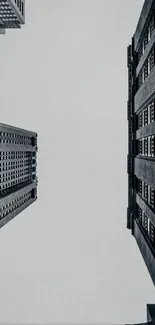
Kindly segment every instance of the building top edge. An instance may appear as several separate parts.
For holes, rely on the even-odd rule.
[[[142,8],[138,22],[134,36],[134,47],[136,51],[138,44],[141,37],[141,35],[143,32],[147,19],[152,8],[155,7],[155,1],[153,0],[145,0]]]
[[[13,129],[11,130],[27,133],[34,135],[32,136],[37,136],[37,132],[32,131],[25,129],[20,128],[13,126],[2,123],[0,123],[0,130],[3,129]]]

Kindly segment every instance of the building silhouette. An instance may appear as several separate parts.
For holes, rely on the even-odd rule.
[[[143,6],[135,33],[132,39],[132,44],[128,46],[127,53],[128,51],[128,103],[127,107],[128,115],[128,201],[127,226],[136,240],[153,282],[155,285],[155,0],[146,0]]]
[[[20,28],[22,23],[23,25],[25,22],[25,0],[0,0],[0,34],[5,34],[5,29],[12,28]]]
[[[37,198],[37,186],[36,165],[37,143],[37,135],[36,133],[3,124],[0,124],[0,228],[2,227],[11,220],[24,209],[34,202]]]

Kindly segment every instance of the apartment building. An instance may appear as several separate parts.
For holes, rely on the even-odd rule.
[[[31,204],[37,199],[37,183],[36,168],[37,164],[36,160],[37,150],[37,135],[36,133],[3,124],[0,124],[0,228],[2,227],[11,220],[17,215]]]
[[[128,51],[128,103],[127,107],[128,115],[128,201],[127,226],[136,240],[153,282],[155,285],[155,0],[145,0],[135,33],[132,39],[132,44],[128,46],[127,53]]]
[[[24,25],[25,21],[25,0],[0,0],[0,34],[5,34],[5,30],[11,28],[20,28],[23,23]]]

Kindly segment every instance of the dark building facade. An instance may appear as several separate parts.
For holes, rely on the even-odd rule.
[[[20,28],[22,23],[23,25],[25,22],[25,0],[0,0],[0,34],[5,34],[5,29],[12,28]]]
[[[138,323],[133,325],[148,325],[146,324],[151,325],[155,325],[155,305],[153,304],[147,304],[147,321],[144,323]]]
[[[128,103],[127,107],[128,115],[128,201],[127,226],[136,240],[153,282],[155,285],[155,0],[145,0],[135,33],[132,39],[132,44],[128,46]]]
[[[2,227],[11,220],[24,209],[34,202],[37,198],[37,181],[36,170],[37,162],[36,164],[37,144],[37,135],[36,133],[21,129],[3,124],[0,124],[0,228]]]
[[[155,305],[153,304],[147,304],[147,311],[146,309],[147,315],[147,321],[146,323],[142,323],[136,324],[134,325],[144,325],[142,324],[146,325],[147,324],[151,325],[155,325]]]

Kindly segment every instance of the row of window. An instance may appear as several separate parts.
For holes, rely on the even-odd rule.
[[[18,19],[17,18],[15,14],[12,10],[12,9],[8,3],[9,2],[4,1],[6,2],[3,1],[1,2],[0,3],[0,18],[4,21],[16,21],[16,23]]]
[[[150,53],[148,58],[146,60],[138,76],[138,81],[137,88],[139,89],[142,85],[147,77],[150,73],[155,64],[155,48],[153,47]]]
[[[7,182],[11,180],[15,180],[18,179],[18,181],[20,177],[20,180],[23,175],[25,180],[27,177],[28,176],[32,174],[32,169],[27,169],[29,170],[25,170],[17,171],[16,174],[10,175],[6,173],[5,176],[2,177],[2,175],[0,175],[0,184],[5,183],[3,182]]]
[[[26,179],[25,180],[20,182],[21,183],[16,182],[18,183],[14,182],[16,183],[11,185],[12,186],[6,187],[4,184],[3,186],[0,190],[0,197],[2,198],[6,196],[7,194],[7,196],[12,193],[19,190],[20,189],[26,186],[27,186],[32,183],[32,176],[30,179],[30,177]]]
[[[155,190],[149,185],[145,182],[138,179],[137,180],[137,192],[146,202],[154,211],[155,209]]]
[[[32,180],[32,175],[28,174],[30,175],[26,174],[28,175],[22,177],[20,176],[15,179],[16,180],[10,181],[14,178],[11,178],[8,180],[3,184],[2,183],[4,182],[0,182],[1,186],[0,184],[0,189],[7,188],[8,188],[19,183],[22,183],[28,180]]]
[[[34,159],[35,157],[35,153],[30,151],[1,151],[0,154],[0,160],[14,159],[18,159],[31,158],[29,159],[33,158]]]
[[[137,155],[142,156],[151,157],[155,157],[155,136],[153,135],[154,136],[150,136],[143,138],[137,140]]]
[[[0,210],[0,219],[4,218],[7,215],[13,211],[18,208],[26,202],[31,199],[32,195],[31,197],[31,191],[29,191],[29,192],[25,194],[27,195],[23,195],[19,197],[13,201],[12,201],[8,204],[3,206]]]
[[[33,146],[37,144],[37,140],[36,137],[32,136],[34,137],[25,136],[17,134],[15,134],[7,132],[0,132],[0,143],[15,144],[31,145]]]
[[[155,27],[155,14],[153,13],[151,18],[150,21],[149,27],[148,27],[146,31],[143,39],[140,45],[138,53],[138,62],[139,62],[145,51],[147,45],[150,40],[150,39],[152,35],[152,33]]]
[[[3,210],[4,211],[8,208],[12,206],[14,204],[21,201],[22,199],[28,197],[30,193],[30,191],[18,197],[13,201],[11,201],[7,204],[3,205],[0,209],[0,214]]]
[[[10,133],[0,132],[1,133],[0,136],[0,143],[16,144],[31,145],[32,139],[32,137],[23,136],[15,134]]]
[[[24,163],[18,162],[19,163],[11,162],[11,163],[9,162],[3,163],[3,167],[0,163],[0,173],[3,172],[13,170],[17,170],[22,168],[24,171],[26,167],[30,168],[33,167],[33,169],[36,165],[29,163],[29,161],[24,161]]]
[[[129,101],[132,100],[132,86],[133,82],[132,71],[132,66],[130,65],[128,69],[128,97]]]
[[[0,167],[5,166],[13,166],[11,165],[15,166],[16,165],[17,167],[22,165],[23,166],[28,166],[33,164],[35,163],[33,162],[37,160],[32,160],[32,159],[27,158],[25,159],[16,159],[11,161],[7,160],[0,161]]]
[[[155,120],[155,103],[154,101],[152,102],[142,111],[137,115],[138,121],[137,125],[137,129],[139,129],[149,124],[154,122]]]
[[[26,174],[31,172],[32,168],[33,167],[30,168],[20,169],[9,172],[3,173],[0,174],[0,179],[1,179],[5,177],[9,177],[13,176],[13,179],[15,175],[20,175],[21,174],[26,175]]]
[[[26,175],[28,176],[20,177],[17,179],[13,181],[10,181],[2,185],[0,185],[0,190],[2,190],[8,188],[12,188],[14,185],[22,183],[20,184],[26,184],[28,180],[29,182],[32,181],[33,177],[32,179],[32,175]]]
[[[14,0],[17,5],[17,6],[22,14],[23,16],[24,14],[24,2],[21,0]]]
[[[140,207],[138,205],[137,210],[137,217],[144,230],[145,230],[147,234],[153,243],[155,244],[155,228],[154,226],[148,217]]]

